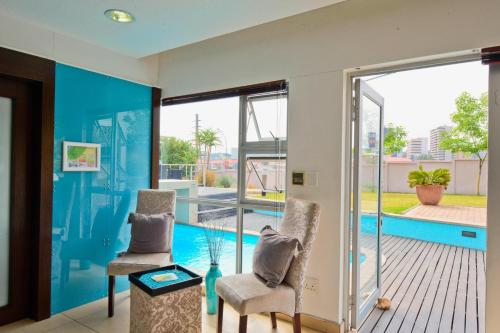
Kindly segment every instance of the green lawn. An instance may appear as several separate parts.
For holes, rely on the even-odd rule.
[[[383,193],[382,201],[383,205],[382,209],[384,213],[401,214],[407,210],[419,204],[416,194],[410,193]],[[442,205],[464,206],[475,207],[486,207],[486,196],[464,195],[459,195],[445,194],[445,195],[440,203]],[[362,211],[376,211],[376,194],[372,192],[362,192]]]
[[[286,194],[283,192],[279,193],[273,192],[269,192],[264,196],[263,197],[260,193],[250,194],[246,195],[249,197],[251,197],[257,199],[262,199],[276,201],[284,202],[285,200]]]
[[[401,214],[413,207],[420,204],[415,193],[393,193],[385,192],[382,198],[383,205],[382,209],[384,213],[397,214]],[[477,207],[486,207],[486,196],[464,195],[445,194],[440,204],[443,205]],[[362,210],[366,212],[376,211],[376,193],[372,192],[362,192]],[[265,197],[263,197],[259,194],[250,194],[249,196],[260,199],[265,199],[275,201],[285,201],[285,193],[267,193]]]

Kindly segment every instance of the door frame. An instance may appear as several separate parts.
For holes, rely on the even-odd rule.
[[[39,202],[35,202],[34,221],[34,273],[35,278],[32,287],[32,302],[31,317],[35,320],[42,320],[50,317],[51,291],[51,262],[52,240],[52,206],[54,138],[54,114],[55,62],[50,60],[0,47],[0,76],[7,78],[21,80],[31,84],[37,99],[35,112],[40,112],[38,128],[40,143],[39,159],[40,167],[35,178],[36,192]]]
[[[349,232],[351,198],[352,180],[351,165],[353,156],[351,151],[353,130],[353,119],[354,79],[369,75],[379,75],[396,72],[461,63],[481,60],[481,49],[473,49],[460,52],[396,61],[388,63],[351,68],[344,70],[344,103],[343,114],[344,118],[343,151],[343,183],[341,205],[343,247],[342,248],[342,267],[343,271],[342,282],[343,291],[342,296],[342,320],[343,332],[350,332],[350,311],[351,303],[350,294],[351,278],[349,254],[350,241]]]
[[[488,192],[487,213],[488,219],[497,220],[500,215],[500,210],[498,206],[498,201],[500,197],[500,188],[498,185],[500,177],[500,154],[491,154],[496,151],[499,151],[500,133],[495,131],[500,127],[500,110],[498,98],[498,92],[500,89],[500,66],[498,54],[495,54],[500,48],[496,47],[482,50],[486,53],[482,63],[489,67],[489,96],[495,97],[489,99],[489,140],[488,147],[489,151],[488,162]],[[490,293],[486,293],[486,315],[485,328],[487,332],[493,332],[497,330],[500,320],[498,313],[500,306],[497,296],[500,284],[497,277],[500,271],[500,266],[498,263],[498,255],[500,247],[498,240],[500,232],[500,228],[495,222],[488,226],[487,249],[492,254],[487,258],[486,265],[486,286]]]

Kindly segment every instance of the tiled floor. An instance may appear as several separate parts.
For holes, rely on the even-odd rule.
[[[406,212],[405,216],[444,222],[470,225],[475,226],[482,226],[486,227],[487,222],[486,209],[487,208],[453,206],[444,206],[440,205],[436,206],[420,205]]]
[[[126,333],[129,329],[129,296],[127,292],[116,295],[116,299],[115,316],[110,320],[107,316],[107,300],[103,299],[65,312],[54,316],[47,320],[36,322],[29,320],[23,320],[6,326],[0,327],[0,333],[38,333],[40,332],[53,333]],[[248,321],[248,332],[263,333],[269,332],[278,333],[288,333],[293,331],[291,326],[288,322],[278,321],[278,330],[272,330],[269,317],[261,315],[251,315]],[[227,305],[224,312],[224,333],[230,333],[237,332],[238,324],[238,314]],[[203,322],[203,333],[215,332],[216,324],[216,316],[207,316],[204,307],[202,320]],[[316,331],[305,328],[303,328],[302,333],[315,333]]]

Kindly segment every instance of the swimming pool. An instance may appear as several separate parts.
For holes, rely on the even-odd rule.
[[[486,228],[467,226],[456,224],[444,223],[422,220],[397,217],[398,216],[384,216],[382,228],[383,234],[439,243],[485,251],[486,251]],[[361,233],[374,233],[376,224],[376,216],[364,215],[362,219]]]
[[[201,227],[193,226],[179,223],[175,225],[174,233],[173,250],[174,261],[179,264],[190,267],[203,272],[208,270],[210,261],[204,232]],[[236,272],[236,232],[225,232],[225,241],[220,261],[220,267],[223,274],[231,274]],[[252,260],[253,252],[259,236],[245,234],[243,238],[243,272],[252,272]]]
[[[482,228],[404,218],[393,216],[383,216],[383,234],[434,242],[486,251],[486,229]],[[209,257],[203,228],[184,224],[175,224],[173,248],[174,262],[204,272],[209,268]],[[225,232],[226,241],[223,248],[220,265],[223,274],[230,274],[235,273],[236,255],[236,234],[232,232]],[[243,272],[251,272],[253,251],[258,239],[257,235],[243,234],[243,259],[242,266]],[[375,234],[376,216],[364,215],[362,219],[361,228],[362,233]]]

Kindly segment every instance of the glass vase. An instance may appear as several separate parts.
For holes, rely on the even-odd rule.
[[[218,264],[210,264],[210,268],[205,277],[206,300],[207,304],[207,314],[216,314],[217,310],[218,301],[218,297],[215,290],[215,284],[217,279],[223,275],[220,270]]]

